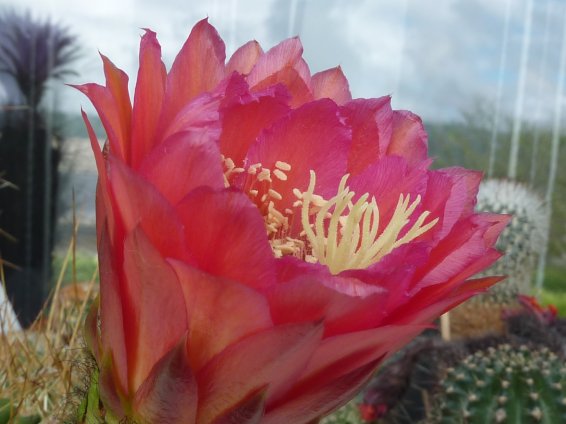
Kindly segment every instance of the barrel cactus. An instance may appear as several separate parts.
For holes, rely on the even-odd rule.
[[[549,210],[540,197],[525,185],[511,181],[499,180],[487,180],[481,184],[477,199],[476,210],[493,212],[512,215],[512,219],[497,242],[497,248],[505,254],[485,273],[506,276],[505,280],[497,284],[487,293],[474,298],[455,309],[450,313],[452,334],[458,338],[482,336],[487,333],[502,334],[504,327],[501,318],[502,312],[517,306],[517,295],[530,293],[538,256],[546,242],[549,220]]]
[[[505,282],[498,284],[491,291],[492,295],[504,301],[514,298],[517,294],[530,292],[538,254],[545,245],[549,223],[549,212],[548,208],[539,196],[525,185],[511,181],[487,180],[480,187],[477,199],[477,211],[488,211],[512,215],[512,219],[497,242],[497,248],[504,252],[505,256],[495,263],[487,272],[491,275],[504,275],[508,276]]]
[[[563,363],[566,356],[566,320],[558,317],[554,307],[541,307],[534,298],[521,297],[521,311],[504,316],[505,336],[494,335],[457,341],[445,341],[431,334],[421,337],[393,357],[379,372],[363,393],[360,410],[375,412],[364,417],[367,423],[398,424],[497,423],[496,418],[511,416],[504,408],[499,406],[494,410],[503,409],[490,419],[478,420],[470,415],[472,406],[495,407],[501,394],[497,393],[493,384],[504,379],[506,373],[511,373],[507,395],[513,400],[506,400],[508,407],[528,405],[525,397],[530,395],[514,389],[528,386],[531,379],[534,385],[532,390],[543,397],[544,403],[532,406],[531,410],[538,406],[550,419],[542,418],[540,422],[555,423],[566,422],[560,419],[554,421],[556,413],[549,412],[545,402],[562,402],[566,394],[556,392],[556,383],[562,384]],[[498,422],[536,423],[536,417],[528,415],[529,410],[514,421],[502,421]],[[548,400],[551,392],[561,397]]]
[[[566,423],[566,368],[563,357],[545,347],[514,346],[510,344],[502,344],[482,351],[478,351],[466,358],[456,366],[448,369],[442,383],[442,390],[435,396],[432,409],[433,415],[429,422],[436,424],[513,423]]]

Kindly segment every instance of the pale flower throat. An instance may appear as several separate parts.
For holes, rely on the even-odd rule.
[[[424,222],[431,212],[424,211],[405,234],[400,237],[400,233],[410,221],[411,216],[421,201],[420,195],[410,204],[410,195],[405,196],[401,194],[391,219],[378,236],[380,219],[378,206],[374,197],[368,203],[369,193],[364,194],[353,204],[352,200],[355,195],[346,185],[348,174],[342,177],[336,195],[320,206],[311,207],[316,181],[315,173],[311,170],[309,187],[302,195],[301,222],[314,257],[322,264],[327,265],[331,273],[336,274],[349,269],[364,269],[377,262],[384,256],[396,248],[418,237],[430,229],[438,222],[438,217],[425,225]],[[315,215],[314,224],[311,224],[311,215]]]
[[[349,269],[364,269],[376,263],[383,257],[396,248],[413,240],[428,231],[438,222],[437,218],[425,224],[429,211],[422,212],[410,228],[401,235],[421,201],[420,195],[411,203],[410,196],[401,194],[391,219],[380,232],[380,215],[378,206],[374,197],[369,200],[369,193],[363,194],[353,203],[355,193],[346,185],[349,175],[343,176],[335,196],[328,200],[314,193],[316,182],[315,171],[310,170],[310,181],[307,190],[303,192],[296,188],[292,190],[298,200],[294,202],[293,209],[278,210],[275,204],[283,198],[272,186],[273,181],[272,176],[281,181],[287,181],[287,174],[291,172],[291,165],[285,162],[277,162],[274,170],[265,168],[259,163],[251,165],[245,169],[236,167],[231,159],[223,157],[225,186],[230,186],[234,177],[240,174],[245,175],[242,189],[256,205],[264,218],[267,234],[275,256],[292,255],[309,262],[318,262],[327,266],[333,275]],[[300,207],[300,222],[302,229],[299,235],[291,236],[291,227]]]

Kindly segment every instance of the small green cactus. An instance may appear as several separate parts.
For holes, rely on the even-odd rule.
[[[566,423],[566,367],[564,359],[546,347],[513,346],[508,343],[478,351],[467,357],[454,367],[447,369],[439,392],[435,395],[431,410],[433,415],[428,423],[441,424],[534,423],[544,423],[549,424]]]

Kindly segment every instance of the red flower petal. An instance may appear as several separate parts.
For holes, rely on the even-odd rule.
[[[122,234],[117,237],[124,237],[139,225],[155,247],[164,257],[186,258],[185,244],[183,237],[182,224],[178,219],[173,208],[157,190],[154,186],[110,155],[108,159],[108,178],[111,190],[113,209],[120,218]]]
[[[225,45],[214,27],[209,24],[207,18],[197,23],[193,28],[187,40],[175,60],[167,78],[164,105],[159,126],[159,133],[164,134],[168,127],[182,107],[199,94],[211,91],[224,77]]]
[[[283,41],[261,56],[249,74],[247,78],[250,87],[254,87],[275,74],[287,67],[293,68],[300,59],[303,51],[302,45],[299,38],[295,37]]]
[[[391,141],[387,150],[387,154],[392,155],[399,155],[404,157],[409,163],[414,164],[427,159],[428,141],[428,137],[421,120],[418,116],[410,112],[409,111],[394,111],[392,119],[393,129],[391,136]]]
[[[389,95],[378,99],[356,99],[347,103],[340,108],[340,114],[345,117],[347,125],[352,129],[352,145],[349,156],[348,168],[348,172],[354,175],[358,173],[384,155],[389,144],[392,131],[392,113]]]
[[[222,416],[215,419],[211,424],[255,424],[260,423],[264,414],[265,406],[265,400],[267,387],[263,387],[253,392],[246,398],[231,409],[225,412]]]
[[[238,48],[231,57],[226,65],[226,75],[230,75],[233,72],[237,72],[245,75],[249,74],[252,69],[262,54],[263,54],[263,50],[257,41],[252,40]]]
[[[134,405],[135,416],[141,422],[167,424],[188,424],[195,423],[198,404],[198,387],[187,356],[186,347],[186,340],[184,336],[179,343],[157,362],[146,379],[135,394]]]
[[[266,91],[250,96],[248,101],[229,104],[221,109],[222,118],[222,133],[220,139],[220,149],[224,156],[233,160],[236,166],[242,166],[244,159],[249,148],[256,140],[262,130],[269,127],[289,111],[288,105],[289,97],[285,90],[280,85]]]
[[[414,288],[421,288],[425,286],[441,283],[445,283],[449,280],[456,281],[461,281],[487,267],[500,257],[500,253],[491,248],[491,241],[494,225],[500,232],[507,219],[505,216],[500,216],[500,220],[494,222],[490,219],[484,220],[482,215],[473,215],[468,219],[457,224],[449,236],[439,242],[437,246],[431,251],[427,266],[416,276],[415,281],[419,281]],[[487,240],[485,234],[489,234]]]
[[[191,191],[200,186],[208,186],[218,190],[224,188],[223,172],[220,159],[220,153],[216,144],[208,140],[202,140],[201,134],[187,131],[175,134],[159,145],[146,157],[139,170],[140,174],[155,186],[164,197],[168,200],[170,204],[175,205]]]
[[[129,344],[131,335],[127,330],[129,322],[125,322],[127,317],[123,312],[129,312],[129,304],[124,296],[125,290],[118,277],[119,273],[115,259],[112,254],[112,249],[107,226],[104,226],[98,242],[98,249],[100,288],[100,316],[104,317],[100,322],[101,356],[106,357],[110,356],[113,366],[112,370],[114,390],[128,393],[128,375],[127,348]]]
[[[313,96],[308,85],[298,71],[294,68],[287,66],[266,78],[253,86],[252,90],[256,91],[265,90],[276,84],[283,84],[290,94],[291,95],[290,106],[297,107],[313,100]]]
[[[341,105],[352,100],[348,82],[342,71],[341,67],[338,66],[315,74],[312,77],[312,85],[314,97],[315,99],[326,98],[330,98],[338,104]]]
[[[114,98],[111,91],[105,87],[94,83],[89,84],[75,85],[72,86],[84,94],[90,99],[98,113],[105,130],[108,137],[111,152],[120,158],[124,161],[128,161],[129,155],[129,140],[125,138],[123,123],[121,120],[119,107]]]
[[[135,391],[147,377],[155,364],[176,345],[187,329],[187,312],[182,291],[177,276],[171,267],[151,244],[142,230],[138,227],[125,239],[124,246],[125,255],[124,266],[125,281],[127,285],[127,295],[131,302],[133,315],[127,318],[132,323],[128,328],[130,340],[132,344],[128,346],[128,358],[130,387]],[[167,321],[167,325],[163,325],[163,319]]]
[[[276,286],[267,293],[273,319],[276,324],[312,321],[324,319],[324,337],[370,328],[378,322],[381,317],[379,306],[384,295],[381,288],[378,293],[371,293],[365,296],[354,296],[342,293],[330,287],[325,286],[323,282],[324,276],[308,276],[302,275],[292,280]],[[326,279],[329,283],[340,284],[340,278],[327,275]],[[352,279],[359,287],[364,285],[361,281]]]
[[[213,275],[240,282],[254,288],[268,287],[274,283],[273,254],[267,239],[264,223],[257,209],[246,196],[239,192],[229,190],[218,192],[203,188],[194,191],[178,204],[176,209],[183,223],[186,242],[192,256],[200,269]]]
[[[323,328],[321,323],[305,323],[279,326],[254,334],[227,348],[198,373],[199,389],[199,407],[197,422],[208,422],[220,416],[247,397],[253,392],[268,385],[267,398],[272,399],[285,390],[302,370],[320,341]]]
[[[156,141],[155,136],[165,88],[165,78],[166,74],[164,65],[161,59],[161,48],[153,31],[147,30],[140,41],[139,68],[134,98],[131,155],[131,164],[133,168],[137,167],[144,157],[152,148]]]
[[[310,386],[297,388],[285,398],[283,403],[276,405],[269,409],[263,419],[261,424],[284,424],[314,421],[345,404],[356,394],[367,381],[375,370],[381,360],[377,360],[361,367],[347,374],[334,379],[330,385],[326,380]]]
[[[298,387],[305,387],[322,385],[324,380],[329,386],[333,385],[332,380],[349,373],[360,367],[385,357],[398,349],[424,330],[426,327],[422,325],[406,325],[400,326],[391,325],[360,331],[353,331],[349,333],[324,339],[312,357],[297,383]]]
[[[128,83],[129,79],[126,73],[118,68],[105,56],[101,54],[106,81],[106,87],[111,92],[115,102],[118,113],[121,128],[119,132],[124,144],[124,151],[126,152],[130,150],[126,145],[128,144],[131,136],[131,123],[132,107],[129,94]]]
[[[307,189],[310,178],[309,170],[315,170],[317,180],[316,193],[328,198],[334,196],[339,182],[346,170],[346,162],[350,144],[349,132],[341,123],[337,113],[337,105],[329,99],[322,99],[305,105],[290,112],[288,117],[282,119],[270,129],[262,133],[255,144],[251,147],[247,157],[248,163],[252,164],[260,162],[266,168],[273,170],[277,161],[282,161],[291,165],[291,170],[287,172],[288,180],[284,182],[274,177],[272,188],[282,195],[283,200],[275,202],[279,210],[291,208],[296,198],[293,192],[293,187],[303,191]]]
[[[215,355],[242,338],[258,331],[267,329],[272,326],[269,308],[264,297],[252,289],[232,281],[216,277],[189,266],[180,261],[170,260],[169,262],[175,271],[180,282],[184,295],[188,319],[188,349],[192,369],[196,372]]]

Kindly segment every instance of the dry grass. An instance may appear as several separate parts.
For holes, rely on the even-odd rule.
[[[10,398],[19,415],[27,415],[36,414],[42,417],[42,423],[60,423],[66,406],[71,400],[75,387],[80,387],[87,378],[85,367],[90,366],[82,335],[83,320],[88,306],[97,294],[96,273],[92,276],[90,282],[73,284],[62,287],[63,276],[67,267],[74,266],[76,236],[73,236],[55,287],[42,312],[31,327],[25,331],[0,334],[0,398]]]

